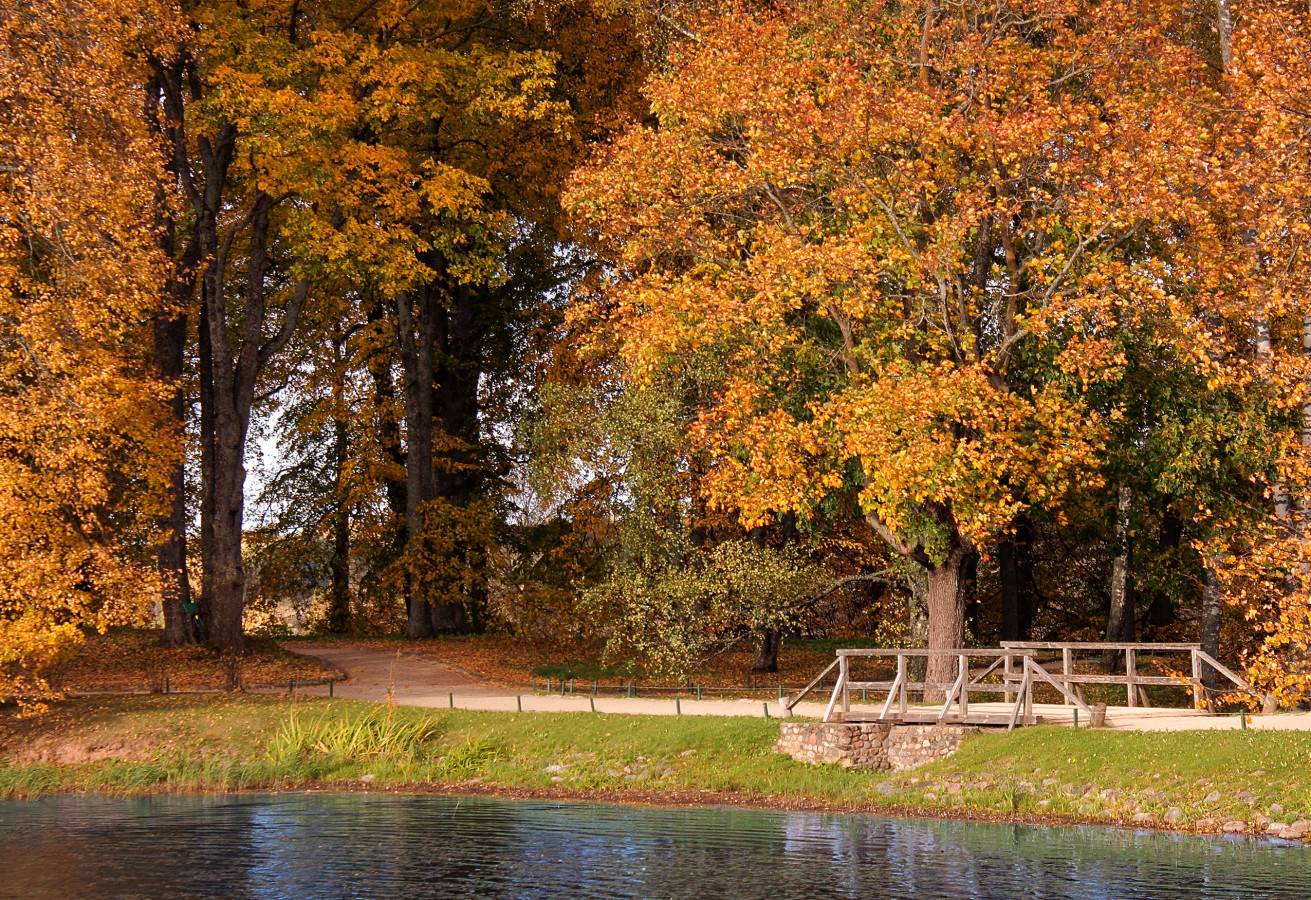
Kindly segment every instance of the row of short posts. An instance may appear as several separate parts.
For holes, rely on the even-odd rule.
[[[329,693],[328,694],[331,699],[335,694],[335,679],[328,679],[327,684]],[[289,679],[288,691],[289,695],[294,695],[296,684],[295,679]],[[310,682],[310,686],[317,684],[321,685],[323,682]],[[167,692],[167,679],[166,681],[166,694]]]

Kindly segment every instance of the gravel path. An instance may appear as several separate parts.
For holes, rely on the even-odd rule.
[[[620,713],[641,715],[782,716],[778,701],[674,698],[631,698],[607,696],[531,694],[482,681],[430,658],[400,652],[344,645],[327,647],[292,647],[292,651],[321,659],[349,673],[349,680],[334,685],[334,696],[385,703],[390,689],[399,705],[436,708],[453,706],[461,709],[495,711]],[[1211,716],[1175,709],[1111,707],[1107,714],[1107,727],[1115,730],[1170,731],[1238,730],[1242,727],[1237,716]],[[1311,712],[1249,717],[1248,729],[1311,731]],[[1072,708],[1054,704],[1035,704],[1035,712],[1047,722],[1070,723]],[[824,715],[825,702],[802,702],[794,708],[796,715],[818,719]],[[1010,708],[1000,703],[970,703],[971,711],[1007,714]],[[306,693],[327,696],[328,687],[297,688]]]

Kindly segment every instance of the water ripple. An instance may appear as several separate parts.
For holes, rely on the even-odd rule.
[[[270,796],[142,798],[61,797],[0,803],[0,897],[36,900],[131,898],[469,898],[541,900],[755,900],[759,898],[898,900],[1029,898],[1036,900],[1245,900],[1311,897],[1311,853],[1297,845],[1094,828],[1057,828],[728,809],[683,809],[382,795],[287,794]]]

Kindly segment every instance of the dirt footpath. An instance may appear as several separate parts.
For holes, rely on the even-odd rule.
[[[349,680],[334,685],[334,696],[385,703],[391,691],[398,705],[493,711],[621,713],[640,715],[689,715],[781,717],[784,713],[778,701],[674,698],[631,698],[607,696],[532,694],[488,683],[431,659],[396,651],[346,645],[329,647],[288,647],[294,652],[317,658],[348,672]],[[1185,710],[1109,708],[1106,726],[1116,730],[1167,731],[1239,730],[1242,726],[1237,716],[1208,716]],[[1286,713],[1277,715],[1248,717],[1248,728],[1256,730],[1311,730],[1311,713]],[[1059,724],[1072,724],[1072,708],[1055,704],[1035,704],[1035,712],[1044,720]],[[793,709],[798,716],[822,719],[826,702],[802,702]],[[970,708],[1005,715],[1010,708],[1002,704],[972,703]],[[328,687],[298,688],[306,693],[327,696]]]
[[[450,707],[471,710],[553,712],[595,712],[646,715],[704,715],[765,717],[779,717],[782,711],[778,701],[653,698],[576,695],[535,695],[484,682],[434,660],[400,652],[348,646],[335,647],[289,647],[294,652],[317,658],[345,670],[350,680],[334,685],[333,696],[386,703],[389,691],[393,692],[396,704],[421,707]],[[797,715],[823,717],[823,703],[801,703],[796,708]],[[327,696],[328,687],[298,688],[306,693]]]

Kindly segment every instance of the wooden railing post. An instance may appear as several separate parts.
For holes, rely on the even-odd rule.
[[[1198,649],[1194,649],[1190,653],[1191,657],[1193,686],[1192,689],[1194,700],[1194,709],[1200,711],[1204,709],[1204,702],[1202,686],[1202,680],[1201,661]]]
[[[1062,648],[1062,655],[1063,674],[1065,677],[1063,680],[1063,686],[1068,690],[1070,685],[1068,678],[1072,673],[1072,651],[1068,648]],[[1071,701],[1067,696],[1064,700],[1065,705],[1071,705]]]
[[[969,657],[962,653],[958,658],[958,677],[961,681],[961,689],[958,703],[961,716],[963,720],[968,714],[968,691],[970,670]]]
[[[1138,705],[1136,675],[1136,650],[1129,648],[1124,651],[1125,655],[1127,690],[1127,706],[1134,709]]]
[[[1012,672],[1012,658],[1008,653],[1003,662],[1003,679],[1008,688],[1010,684]],[[1004,694],[1005,701],[1008,705],[1014,701],[1014,692],[1008,689]]]
[[[907,692],[908,662],[906,654],[897,654],[897,676],[900,683],[900,687],[898,693],[898,706],[899,714],[904,716],[907,710]]]
[[[1033,690],[1034,684],[1031,672],[1029,668],[1031,657],[1027,655],[1023,658],[1023,664],[1025,671],[1025,681],[1024,714],[1026,722],[1034,716],[1033,708]]]
[[[843,685],[842,696],[842,711],[844,715],[850,712],[849,691],[847,685],[849,678],[849,658],[845,655],[841,657],[840,670],[840,679]]]

